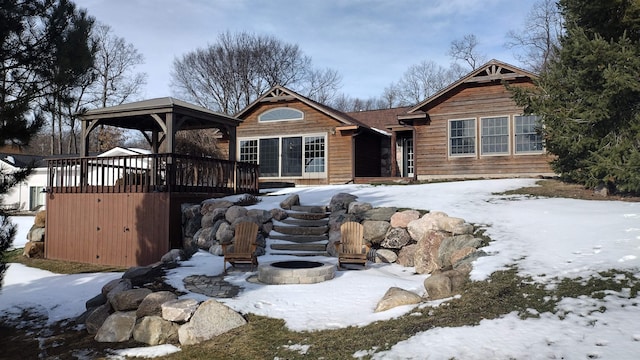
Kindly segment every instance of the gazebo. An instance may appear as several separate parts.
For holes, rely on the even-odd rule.
[[[236,162],[236,128],[240,122],[238,119],[169,97],[165,97],[87,111],[80,117],[82,122],[82,157],[48,160],[48,185],[45,257],[55,259],[118,266],[146,265],[158,261],[170,248],[179,248],[182,244],[182,204],[200,203],[204,199],[239,193],[257,193],[259,173],[257,164]],[[150,144],[151,154],[124,156],[89,156],[89,135],[101,125],[111,126],[140,131]],[[194,131],[216,128],[228,142],[227,159],[188,156],[175,153],[175,134],[181,130]]]

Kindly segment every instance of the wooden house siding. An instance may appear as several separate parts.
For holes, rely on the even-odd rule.
[[[252,111],[247,113],[237,131],[238,144],[244,139],[312,135],[325,136],[326,176],[322,177],[307,177],[303,176],[297,177],[266,178],[261,176],[261,180],[269,181],[273,179],[293,182],[298,185],[317,185],[343,183],[353,180],[352,169],[352,131],[342,131],[336,130],[341,124],[329,116],[299,101],[283,102],[262,104]],[[259,115],[269,110],[282,107],[287,107],[299,110],[304,113],[304,120],[281,121],[259,122]]]
[[[514,147],[514,116],[522,114],[522,108],[517,106],[512,99],[512,95],[501,82],[492,82],[463,88],[453,95],[445,99],[428,110],[429,118],[421,124],[415,123],[416,139],[415,150],[416,172],[419,179],[439,177],[463,176],[467,177],[480,176],[510,176],[540,174],[553,174],[549,164],[551,157],[547,154],[515,154]],[[494,116],[508,116],[509,122],[509,153],[502,155],[481,155],[480,142],[480,124],[481,118]],[[476,119],[476,154],[469,156],[449,156],[449,120]],[[514,86],[534,86],[530,83],[525,82]]]

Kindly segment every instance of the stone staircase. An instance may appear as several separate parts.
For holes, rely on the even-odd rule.
[[[328,241],[328,234],[329,230],[328,221],[329,214],[325,206],[292,206],[291,210],[287,210],[288,217],[281,221],[274,221],[273,231],[269,235],[267,242],[267,253],[281,255],[310,256],[328,256],[326,249]]]

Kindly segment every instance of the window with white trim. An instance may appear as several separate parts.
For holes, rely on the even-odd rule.
[[[240,142],[239,161],[252,163],[257,165],[258,161],[258,140],[241,140]]]
[[[544,151],[543,140],[538,131],[541,125],[540,117],[535,115],[525,115],[521,116],[514,116],[515,140],[515,154],[537,153],[541,153]]]
[[[304,119],[304,113],[301,111],[296,109],[285,107],[281,107],[268,110],[258,116],[259,122],[284,121],[295,121]]]
[[[305,173],[325,173],[325,144],[324,137],[318,136],[314,136],[310,137],[305,137]]]
[[[449,152],[450,156],[464,156],[475,155],[476,151],[476,119],[464,119],[460,120],[449,120]]]
[[[240,160],[259,164],[261,177],[307,177],[318,178],[326,176],[326,135],[302,135],[294,136],[248,139],[239,139],[239,156]]]
[[[502,116],[500,117],[491,117],[481,118],[481,155],[492,155],[509,154],[509,116]]]

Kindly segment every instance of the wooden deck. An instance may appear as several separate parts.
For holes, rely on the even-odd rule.
[[[138,266],[151,264],[158,261],[169,249],[182,247],[182,204],[198,204],[205,199],[240,193],[258,193],[258,166],[254,164],[170,154],[151,154],[149,155],[110,157],[91,157],[68,159],[54,159],[49,161],[49,182],[47,190],[47,210],[45,256],[51,259],[119,266]]]

